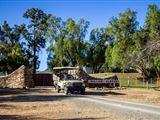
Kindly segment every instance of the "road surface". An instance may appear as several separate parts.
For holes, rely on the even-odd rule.
[[[160,120],[160,106],[158,105],[148,104],[144,104],[132,102],[122,100],[114,99],[107,98],[102,96],[86,95],[67,95],[72,97],[69,98],[69,101],[76,105],[77,105],[78,108],[81,109],[84,107],[91,107],[94,109],[100,109],[106,112],[112,113],[119,117],[119,119],[128,119],[133,120],[131,119],[144,120]],[[57,94],[57,96],[63,96],[63,94]]]

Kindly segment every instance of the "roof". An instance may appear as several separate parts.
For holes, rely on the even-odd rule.
[[[79,69],[78,65],[77,67],[54,67],[53,70],[67,70],[70,69],[68,70],[75,69]]]
[[[43,71],[39,71],[41,72],[37,72],[36,74],[53,74],[53,72]]]

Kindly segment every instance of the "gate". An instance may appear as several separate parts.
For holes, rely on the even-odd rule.
[[[33,75],[34,85],[37,86],[52,86],[53,84],[53,77],[51,76],[54,76],[50,73],[38,73]]]

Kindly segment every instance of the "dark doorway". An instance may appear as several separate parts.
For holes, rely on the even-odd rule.
[[[48,73],[36,73],[38,74],[34,74],[33,77],[34,82],[35,86],[52,86],[53,84],[53,79],[52,74]]]

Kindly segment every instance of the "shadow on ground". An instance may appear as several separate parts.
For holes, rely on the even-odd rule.
[[[107,118],[105,117],[91,117],[85,118],[81,117],[83,118],[68,118],[56,119],[53,120],[98,120],[100,119],[103,120],[101,119],[105,120]]]
[[[76,97],[81,97],[77,95],[72,96],[74,95],[66,95],[68,96],[62,95],[19,95],[17,96],[13,96],[5,98],[0,98],[0,102],[36,102],[51,101],[62,101],[60,100]]]
[[[48,101],[57,101],[70,98],[73,97],[77,97],[80,95],[67,95],[67,96],[60,94],[56,95],[52,95],[54,94],[53,89],[46,89],[42,88],[38,89],[27,89],[29,90],[21,89],[10,89],[6,88],[4,89],[0,89],[0,103],[7,102],[33,102]],[[50,95],[48,94],[49,92],[50,94]],[[40,93],[45,93],[43,94]]]
[[[112,95],[124,95],[126,94],[116,92],[108,91],[86,91],[86,94],[84,95],[75,94],[73,95],[64,95],[60,93],[61,94],[55,94],[55,93],[54,89],[47,89],[41,88],[43,89],[39,88],[41,89],[31,89],[27,90],[21,89],[0,89],[0,101],[1,103],[6,102],[32,102],[55,101],[60,101],[64,99],[67,99],[75,97],[87,97],[89,95],[101,96]]]
[[[21,94],[25,94],[27,90],[23,89],[17,89],[11,88],[13,89],[7,88],[0,88],[0,96],[8,95]]]
[[[155,87],[154,90],[156,91],[160,91],[160,87]]]
[[[9,110],[15,108],[15,106],[11,105],[4,104],[0,104],[0,109],[5,109]]]
[[[53,89],[49,88],[51,89],[43,88],[36,88],[26,89],[22,89],[8,88],[0,88],[0,96],[9,95],[22,94],[28,94],[32,92],[41,93],[51,93]]]
[[[0,115],[0,120],[44,120],[44,117],[43,119],[41,118],[31,116],[27,116],[15,115]]]
[[[46,118],[42,118],[31,116],[27,116],[13,115],[0,115],[0,120],[43,120]],[[100,117],[93,118],[95,117],[91,117],[85,118],[82,117],[78,118],[67,118],[53,119],[55,118],[51,119],[46,119],[49,120],[94,120],[105,119],[107,118],[102,117],[104,118]]]
[[[103,92],[97,91],[99,92],[95,91],[88,91],[87,90],[86,95],[94,95],[99,96],[112,95],[126,95],[126,94],[115,92],[110,91],[106,92],[101,91]]]

